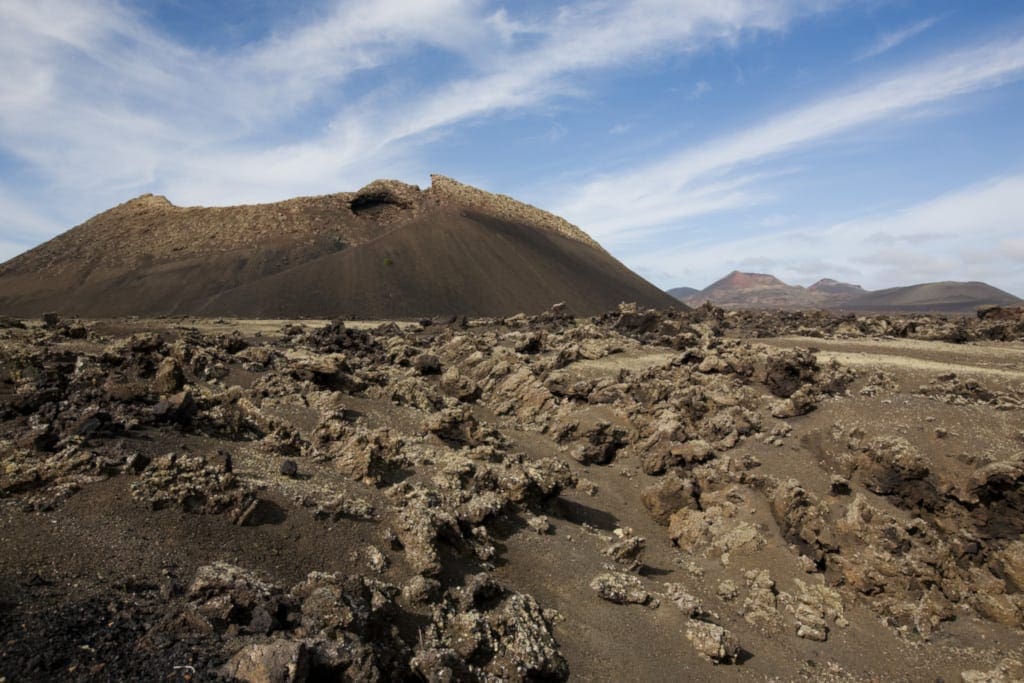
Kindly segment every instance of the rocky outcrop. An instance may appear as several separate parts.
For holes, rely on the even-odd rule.
[[[533,206],[504,195],[491,193],[459,182],[440,174],[431,174],[431,186],[427,193],[438,201],[455,204],[459,206],[477,209],[511,222],[533,224],[600,250],[601,246],[578,227],[555,215]]]

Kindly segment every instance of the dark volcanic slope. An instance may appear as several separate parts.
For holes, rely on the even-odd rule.
[[[427,190],[395,181],[376,181],[357,192],[294,199],[273,204],[216,208],[174,206],[163,197],[143,196],[114,208],[0,266],[0,314],[34,317],[48,311],[93,317],[213,313],[231,316],[353,315],[366,317],[425,316],[440,312],[491,315],[538,311],[562,300],[570,303],[578,314],[598,312],[625,300],[663,308],[676,302],[617,262],[582,230],[555,216],[505,196],[491,194],[438,175]]]
[[[860,285],[841,282],[828,278],[823,278],[807,288],[807,291],[834,297],[851,297],[858,296],[868,293]]]
[[[1018,305],[1022,300],[1013,295],[982,282],[936,282],[874,291],[844,303],[842,307],[852,310],[873,310],[970,312],[984,305]]]
[[[478,316],[489,316],[539,312],[562,300],[577,314],[588,315],[610,309],[625,300],[653,307],[679,306],[677,302],[624,267],[607,253],[547,230],[490,216],[482,212],[438,209],[357,249],[336,252],[216,296],[200,311],[204,314],[267,318],[289,315],[318,316],[351,315],[362,318],[391,318],[456,313]]]
[[[693,296],[700,294],[701,290],[691,287],[687,287],[678,287],[667,290],[668,294],[681,301]]]
[[[363,244],[389,228],[396,214],[416,210],[410,199],[399,206],[401,186],[393,185],[390,202],[364,212],[351,207],[361,195],[354,193],[298,198],[275,204],[216,208],[175,206],[163,197],[145,195],[111,209],[0,266],[0,313],[34,317],[48,311],[94,317],[130,315],[155,315],[191,311],[217,292],[336,250]]]

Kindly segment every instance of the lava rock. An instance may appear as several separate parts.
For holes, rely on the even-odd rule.
[[[719,625],[701,621],[691,620],[687,628],[686,635],[698,654],[715,664],[732,664],[736,662],[740,653],[740,647],[737,639],[728,631]]]

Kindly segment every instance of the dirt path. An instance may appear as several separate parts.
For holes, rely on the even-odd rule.
[[[956,373],[960,375],[981,375],[1013,381],[1024,381],[1024,344],[977,344],[954,345],[943,342],[897,339],[833,340],[794,336],[763,340],[767,344],[782,348],[807,347],[818,349],[819,358],[826,361],[834,359],[847,366],[873,368],[884,367],[933,373]]]

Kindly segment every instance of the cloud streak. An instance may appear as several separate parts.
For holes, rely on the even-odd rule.
[[[416,149],[461,122],[583,94],[573,76],[667,54],[690,54],[716,44],[732,44],[750,32],[782,30],[798,16],[827,9],[835,3],[819,0],[701,0],[685,3],[666,0],[595,1],[518,17],[486,0],[384,0],[373,2],[334,1],[306,23],[227,53],[192,48],[168,37],[114,0],[9,0],[0,6],[0,61],[7,75],[0,83],[0,148],[32,171],[39,183],[0,181],[6,189],[42,206],[44,195],[68,197],[51,217],[62,222],[144,191],[164,192],[180,203],[225,203],[267,201],[297,194],[334,191],[370,177],[416,168]],[[448,55],[452,67],[424,82],[406,75],[422,50]],[[377,87],[354,87],[352,81],[368,74],[379,75]]]
[[[927,30],[939,21],[939,17],[931,17],[898,30],[884,34],[871,46],[858,56],[857,60],[864,60],[878,56],[895,48]]]
[[[688,269],[686,285],[702,287],[733,269],[770,271],[788,282],[807,285],[821,277],[841,277],[871,289],[947,279],[984,280],[1024,296],[1024,276],[1019,265],[1024,243],[1019,236],[1024,220],[1024,174],[994,178],[894,212],[838,223],[823,229],[819,227],[784,231],[713,244],[692,242],[668,249],[637,255],[630,264],[651,273],[679,273]],[[678,275],[663,284],[679,284]]]
[[[740,171],[749,174],[749,167],[836,137],[872,123],[919,111],[924,107],[965,94],[999,86],[1024,77],[1024,38],[970,47],[909,68],[862,87],[838,93],[784,113],[766,122],[616,174],[599,176],[585,183],[555,208],[576,224],[585,225],[595,238],[613,245],[631,240],[697,214],[685,201],[696,193],[706,197],[716,185],[728,188],[729,196],[706,202],[718,210],[751,205],[753,194],[738,191],[737,182],[729,176]],[[622,206],[632,207],[628,213],[621,210]]]

